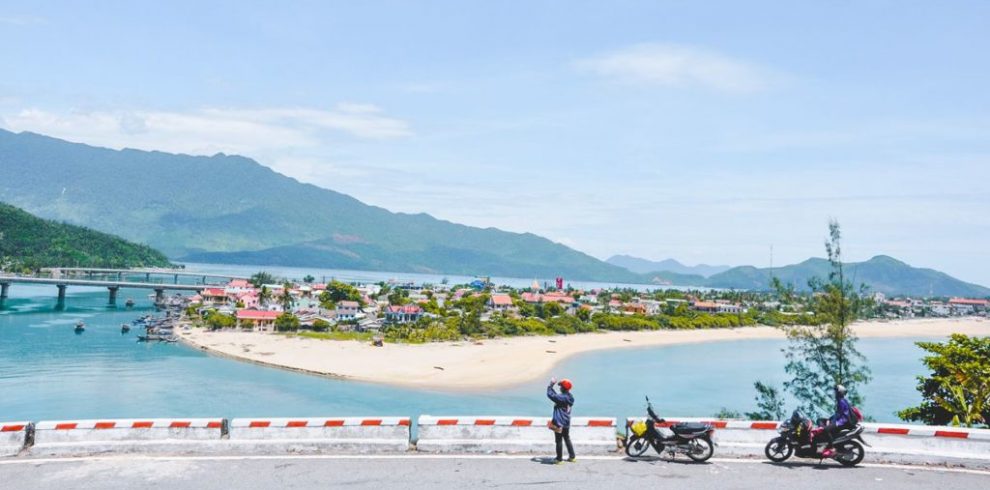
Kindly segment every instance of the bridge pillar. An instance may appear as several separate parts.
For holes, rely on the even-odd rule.
[[[202,279],[202,284],[205,285],[207,284],[206,279],[207,281],[207,276],[203,276]]]
[[[178,274],[175,274],[174,277],[174,284],[178,284],[178,278],[179,278]]]
[[[108,286],[109,296],[109,300],[108,304],[111,306],[116,306],[117,295],[119,288],[118,286]]]
[[[146,282],[150,282],[150,273],[146,273]]]
[[[56,308],[57,310],[61,310],[65,309],[65,302],[66,290],[67,286],[63,284],[59,284],[55,286],[57,286],[58,290],[58,294]]]
[[[120,281],[121,281],[123,277],[123,273],[121,272],[117,272],[117,280]]]
[[[158,305],[164,304],[164,289],[156,288],[155,291],[155,304]]]
[[[0,283],[0,309],[2,309],[7,298],[9,289],[10,283]]]

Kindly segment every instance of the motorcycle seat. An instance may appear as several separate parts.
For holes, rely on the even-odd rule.
[[[705,432],[709,427],[707,424],[695,422],[685,422],[672,425],[670,428],[674,433],[679,434],[691,434],[701,432]]]

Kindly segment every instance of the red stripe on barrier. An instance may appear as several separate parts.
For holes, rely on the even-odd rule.
[[[76,429],[77,425],[76,423],[64,423],[60,424],[57,424],[55,427],[56,430],[65,430]]]
[[[380,426],[382,422],[382,420],[378,419],[366,419],[361,421],[361,426]]]
[[[458,421],[457,419],[441,419],[437,420],[436,425],[440,426],[453,425],[457,425]]]
[[[590,420],[587,425],[590,427],[610,427],[613,425],[611,420]]]
[[[111,429],[115,427],[116,423],[114,422],[96,422],[94,425],[94,429]]]
[[[751,429],[764,430],[774,430],[778,427],[776,422],[753,422],[751,425]]]
[[[308,423],[307,421],[303,420],[301,421],[288,421],[286,425],[286,427],[291,428],[297,428],[306,427]]]
[[[882,427],[877,429],[877,432],[880,434],[905,435],[909,434],[909,429],[905,428],[890,428]]]
[[[948,431],[936,431],[934,435],[935,437],[958,438],[968,438],[968,432]]]
[[[400,419],[398,423],[399,426],[409,426],[410,424],[410,420],[408,419]]]
[[[479,426],[491,426],[495,425],[495,420],[493,419],[477,419],[474,421],[474,425]]]
[[[131,428],[152,428],[153,426],[153,422],[151,421],[135,421],[131,423]]]
[[[1,427],[0,428],[0,432],[14,432],[21,431],[25,429],[25,425],[5,425]]]
[[[713,427],[723,429],[727,427],[728,422],[719,420],[717,421],[712,421],[707,423],[711,424]]]
[[[327,420],[323,423],[324,427],[340,427],[344,425],[344,420]]]
[[[251,421],[249,425],[249,428],[266,428],[270,426],[271,422],[269,421]]]
[[[513,420],[511,424],[513,426],[531,426],[533,421],[528,419],[516,419],[518,420]]]
[[[169,428],[188,428],[191,426],[191,422],[187,421],[173,421],[169,424]]]
[[[207,428],[222,428],[222,422],[220,421],[209,421],[207,424]]]

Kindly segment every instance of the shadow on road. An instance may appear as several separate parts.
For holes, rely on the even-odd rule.
[[[650,456],[630,457],[625,457],[622,461],[637,463],[643,462],[652,463],[660,462],[665,463],[689,465],[707,465],[711,463],[707,462],[696,462],[689,459],[666,458],[658,456]]]

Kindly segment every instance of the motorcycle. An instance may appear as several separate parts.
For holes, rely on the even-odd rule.
[[[691,459],[697,462],[703,462],[711,458],[714,452],[714,426],[706,423],[676,423],[669,427],[670,434],[663,433],[658,426],[662,426],[667,422],[656,414],[648,397],[646,397],[648,418],[644,421],[638,421],[630,425],[630,430],[625,443],[626,454],[631,457],[641,457],[651,446],[660,455],[667,451],[672,459],[676,453],[685,454]]]
[[[800,458],[819,459],[827,459],[823,453],[829,443],[822,426],[814,427],[811,420],[803,416],[799,411],[795,410],[790,419],[782,423],[778,430],[781,435],[768,442],[765,448],[765,455],[773,462],[782,462],[793,456]],[[861,424],[857,423],[854,427],[841,430],[835,437],[833,443],[834,453],[828,457],[835,460],[844,466],[851,467],[860,463],[865,455],[864,445],[869,446],[862,438],[863,428]]]

